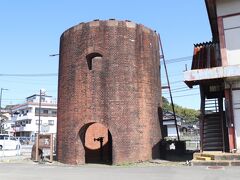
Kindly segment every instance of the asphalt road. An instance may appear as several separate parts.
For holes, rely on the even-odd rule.
[[[177,166],[168,166],[138,167],[106,166],[96,165],[74,166],[61,166],[57,165],[35,164],[24,164],[4,163],[0,163],[0,180],[74,180],[78,179],[85,180],[102,180],[100,179],[109,180],[149,180],[235,180],[240,179],[240,171],[239,167],[225,167],[218,169],[210,169],[206,167],[199,167]]]

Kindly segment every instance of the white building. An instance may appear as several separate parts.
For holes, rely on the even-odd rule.
[[[14,123],[11,120],[11,106],[7,106],[3,109],[1,109],[2,118],[1,121],[2,121],[1,125],[0,129],[1,127],[1,134],[12,134],[13,132],[13,128],[12,128]]]
[[[38,130],[39,126],[40,126],[40,133],[52,133],[56,134],[57,126],[57,105],[56,100],[53,100],[52,96],[42,95],[41,98],[40,120],[40,125],[39,124],[39,105],[40,95],[35,94],[26,98],[26,103],[18,105],[12,107],[12,120],[15,124],[15,134],[18,138],[19,136],[30,137],[34,137],[36,132],[38,134]]]

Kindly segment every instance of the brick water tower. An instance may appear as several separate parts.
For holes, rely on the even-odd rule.
[[[160,71],[159,36],[156,32],[142,25],[127,21],[117,21],[112,19],[105,21],[96,20],[86,23],[81,23],[65,31],[62,35],[60,41],[59,85],[58,90],[58,111],[57,146],[57,157],[60,162],[70,164],[99,163],[116,164],[136,162],[148,160],[159,157],[159,142],[161,138],[160,122],[162,118],[161,113],[161,94]]]

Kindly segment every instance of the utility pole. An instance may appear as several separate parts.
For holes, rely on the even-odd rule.
[[[39,102],[39,111],[38,118],[39,116],[38,129],[38,134],[40,134],[40,129],[41,115],[41,108],[42,96],[44,96],[46,91],[45,89],[40,89],[40,95],[39,99],[40,97]]]
[[[36,152],[35,157],[36,155],[35,159],[36,158],[35,160],[37,161],[41,160],[39,158],[39,154],[40,148],[39,150],[40,140],[39,142],[40,136],[40,131],[41,115],[41,106],[42,96],[45,96],[46,90],[44,89],[40,89],[39,98],[39,105],[38,120],[39,118],[38,123],[38,133],[36,135],[36,142],[35,140],[36,146]]]
[[[2,92],[5,90],[9,90],[7,89],[1,88],[0,97],[0,132],[2,135],[2,110],[1,106],[2,98]]]

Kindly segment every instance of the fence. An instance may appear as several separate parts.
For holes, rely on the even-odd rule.
[[[10,137],[5,137],[0,139],[0,157],[9,156],[17,156],[21,154],[21,146],[20,142],[16,139],[9,136]]]
[[[181,140],[185,141],[186,143],[186,150],[200,150],[200,138],[197,134],[196,136],[192,135],[194,136],[181,136]]]

